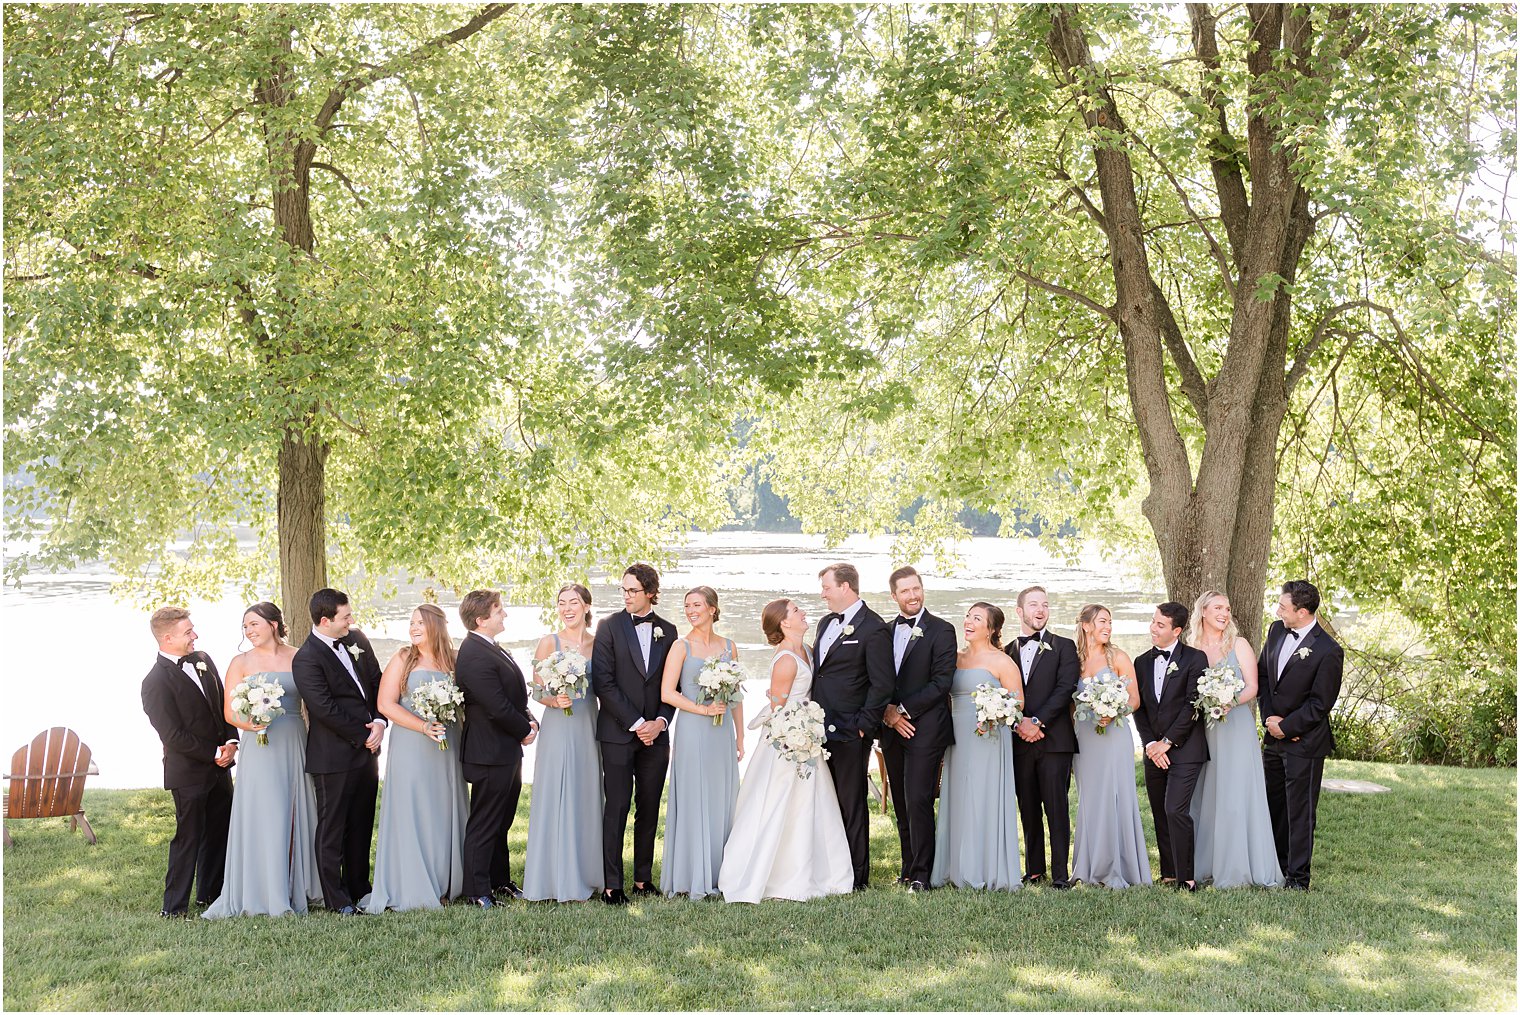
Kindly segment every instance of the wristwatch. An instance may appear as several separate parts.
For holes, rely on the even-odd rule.
[[[1173,745],[1173,741],[1170,740],[1170,738],[1162,738],[1160,743],[1169,748]]]
[[[1038,728],[1043,728],[1044,724],[1040,718],[1036,716],[1031,716],[1030,719],[1033,724]]]

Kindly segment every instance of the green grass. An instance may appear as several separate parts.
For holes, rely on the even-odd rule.
[[[873,816],[873,888],[867,893],[806,903],[769,902],[756,907],[663,899],[614,910],[600,904],[513,904],[487,913],[466,907],[347,920],[329,915],[167,923],[156,916],[173,814],[164,791],[91,791],[86,805],[101,842],[90,848],[60,820],[7,823],[17,843],[4,852],[4,1000],[6,1009],[1234,1009],[1514,1009],[1516,998],[1515,770],[1474,770],[1331,762],[1329,775],[1377,780],[1394,791],[1369,797],[1326,793],[1322,800],[1313,893],[1243,890],[1182,895],[1157,888],[993,893],[947,890],[912,897],[887,886],[896,869],[896,836],[888,818]],[[526,839],[526,799],[513,833],[518,877]]]

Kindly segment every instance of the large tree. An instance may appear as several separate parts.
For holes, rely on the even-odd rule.
[[[11,560],[11,574],[105,558],[149,601],[218,591],[229,576],[261,595],[277,585],[299,634],[308,593],[330,579],[363,585],[397,574],[446,587],[515,582],[524,601],[607,562],[663,552],[682,531],[722,520],[732,407],[727,388],[756,370],[783,377],[787,336],[804,341],[728,246],[760,246],[765,223],[724,210],[726,193],[749,188],[735,35],[718,17],[680,10],[488,6],[7,6],[5,14],[7,496],[11,533],[38,543]],[[252,551],[237,544],[244,525],[260,538]]]
[[[858,383],[793,399],[771,429],[778,449],[808,430],[830,432],[822,453],[773,466],[774,480],[813,525],[831,531],[892,523],[916,499],[930,532],[951,532],[957,506],[1033,510],[1121,534],[1138,505],[1171,596],[1188,603],[1205,588],[1228,590],[1253,641],[1274,562],[1367,598],[1430,600],[1431,580],[1467,586],[1446,606],[1502,618],[1514,563],[1512,233],[1492,198],[1513,168],[1514,20],[1511,9],[1257,4],[1166,6],[1068,5],[792,10],[771,21],[773,90],[799,108],[814,170],[794,196],[793,234],[770,252],[765,268],[791,281],[799,299],[849,319],[878,362]],[[1368,506],[1370,486],[1414,515],[1431,514],[1442,545],[1469,565],[1463,579],[1414,565],[1430,540],[1400,533],[1379,549],[1368,523],[1397,513]],[[1378,434],[1413,424],[1440,465],[1396,490]],[[1305,459],[1342,486],[1361,475],[1360,501],[1306,474]],[[1272,542],[1283,499],[1296,528]],[[1512,616],[1485,643],[1512,646]],[[1359,388],[1355,410],[1336,394]],[[1403,579],[1387,563],[1411,564]]]

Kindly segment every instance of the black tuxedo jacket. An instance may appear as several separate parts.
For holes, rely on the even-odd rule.
[[[1329,723],[1329,715],[1340,691],[1344,659],[1342,647],[1317,623],[1298,645],[1279,678],[1277,674],[1277,655],[1287,631],[1284,624],[1277,620],[1270,628],[1258,664],[1260,713],[1263,721],[1270,715],[1282,716],[1281,728],[1286,737],[1280,740],[1268,733],[1263,742],[1266,749],[1313,758],[1326,758],[1336,747]],[[1301,653],[1303,649],[1310,650],[1305,658]]]
[[[1173,651],[1159,701],[1154,692],[1154,664],[1158,652],[1153,646],[1135,660],[1135,673],[1141,704],[1134,717],[1144,744],[1169,738],[1173,743],[1168,755],[1171,762],[1206,762],[1209,758],[1204,721],[1197,716],[1193,703],[1197,696],[1197,683],[1208,663],[1206,654],[1179,641]]]
[[[142,683],[141,696],[144,710],[162,742],[164,754],[164,787],[169,790],[202,787],[213,783],[228,771],[215,764],[215,756],[221,745],[238,738],[238,730],[224,719],[224,687],[214,663],[206,653],[197,651],[188,658],[194,663],[204,663],[206,669],[198,689],[181,667],[159,655]]]
[[[818,658],[818,643],[829,615],[820,620],[816,629],[812,653],[814,670],[810,697],[825,710],[826,735],[829,740],[854,741],[862,733],[868,738],[878,735],[883,710],[892,695],[895,678],[892,667],[891,636],[888,625],[868,606],[863,604],[850,623],[854,630],[848,634],[840,633],[821,663]]]
[[[636,738],[630,729],[640,717],[650,721],[663,717],[667,728],[654,743],[668,743],[668,729],[677,710],[661,701],[661,679],[668,650],[678,637],[677,627],[654,613],[649,662],[646,667],[631,615],[624,609],[598,624],[594,642],[592,665],[592,682],[600,705],[597,723],[597,740],[611,743],[630,743]]]
[[[1080,677],[1080,665],[1076,654],[1075,643],[1046,629],[1042,636],[1043,642],[1051,646],[1048,650],[1037,651],[1029,672],[1024,674],[1016,637],[1005,647],[1005,651],[1021,669],[1025,700],[1023,710],[1026,717],[1039,719],[1045,734],[1044,738],[1034,743],[1028,743],[1015,735],[1013,743],[1014,752],[1079,752],[1073,722],[1071,705]]]
[[[945,746],[955,743],[950,713],[949,696],[956,666],[957,639],[954,627],[948,622],[924,610],[917,624],[923,635],[918,638],[909,637],[901,666],[896,671],[889,707],[902,706],[915,728],[914,737],[902,742],[906,749]],[[885,664],[892,669],[896,618],[887,625],[887,636],[872,647],[885,653]],[[880,735],[884,744],[898,739],[896,733],[883,723]]]
[[[348,771],[373,762],[375,757],[364,745],[371,731],[366,726],[380,717],[377,706],[381,670],[367,636],[359,629],[352,629],[338,644],[360,650],[357,659],[349,652],[363,691],[326,643],[313,632],[297,651],[292,663],[293,676],[306,709],[309,722],[306,757],[306,771],[311,774],[330,774]]]
[[[532,715],[529,710],[526,683],[522,671],[506,650],[472,633],[466,635],[459,648],[456,661],[455,680],[464,695],[464,720],[461,736],[461,762],[467,765],[508,766],[520,764],[523,756],[522,742],[531,732]]]

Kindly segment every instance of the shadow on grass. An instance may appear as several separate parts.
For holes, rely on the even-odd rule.
[[[1374,797],[1325,796],[1315,860],[1315,891],[1209,890],[1191,896],[1160,889],[987,892],[945,890],[911,897],[889,886],[898,859],[891,819],[872,815],[873,890],[814,902],[739,906],[710,901],[651,899],[617,911],[595,902],[563,905],[519,903],[484,912],[465,906],[344,921],[331,915],[167,923],[155,917],[172,814],[163,792],[91,792],[88,803],[102,843],[91,848],[62,821],[11,823],[18,844],[5,855],[5,1005],[9,1008],[138,1009],[1023,1009],[1512,1009],[1515,998],[1514,774],[1336,763],[1334,773],[1380,781],[1396,791]],[[518,819],[511,842],[518,873],[526,843],[526,820]]]

